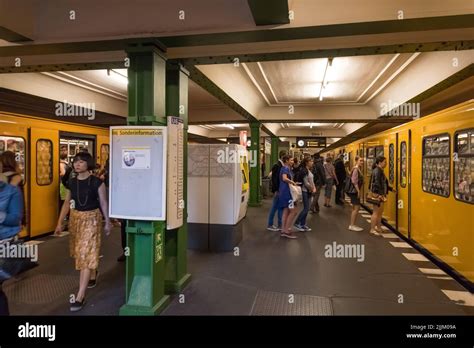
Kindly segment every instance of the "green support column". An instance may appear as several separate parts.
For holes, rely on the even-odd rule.
[[[251,135],[250,157],[252,161],[250,169],[250,193],[248,205],[251,206],[261,206],[260,179],[261,172],[260,165],[260,123],[256,122],[250,123]]]
[[[185,202],[185,206],[183,214],[183,226],[178,229],[170,230],[166,230],[165,245],[165,289],[166,293],[179,293],[187,285],[190,280],[191,275],[187,273],[187,190],[187,149],[188,111],[188,79],[189,73],[180,65],[176,62],[171,61],[167,61],[166,82],[166,115],[180,117],[183,121],[184,126],[183,145],[183,197]]]
[[[127,244],[130,254],[127,258],[126,267],[126,304],[120,308],[120,315],[155,315],[161,312],[169,302],[169,296],[165,294],[165,270],[164,246],[166,221],[144,221],[128,220],[126,229],[127,235]],[[144,45],[127,49],[130,64],[128,71],[128,97],[129,115],[127,121],[129,125],[166,125],[165,110],[165,83],[166,61],[160,54],[158,48],[153,45]]]
[[[279,138],[277,137],[272,136],[271,139],[271,161],[270,166],[272,166],[277,162],[279,158],[278,157],[279,153],[278,148],[279,142]]]

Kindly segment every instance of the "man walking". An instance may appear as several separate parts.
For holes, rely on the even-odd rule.
[[[316,192],[313,195],[312,203],[310,209],[311,212],[315,213],[319,212],[319,204],[318,202],[322,188],[325,184],[325,175],[323,163],[323,160],[319,154],[314,154],[314,163],[312,171],[313,171],[314,183],[316,188]]]

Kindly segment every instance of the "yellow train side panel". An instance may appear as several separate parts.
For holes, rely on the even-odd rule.
[[[422,118],[412,130],[413,148],[412,202],[412,238],[432,253],[472,282],[474,281],[474,205],[464,202],[455,199],[453,189],[454,174],[453,155],[454,135],[455,131],[474,127],[474,103],[471,102],[457,109],[437,114],[437,117]],[[422,164],[422,140],[424,136],[448,133],[450,137],[450,190],[449,197],[444,197],[423,191],[421,170]]]

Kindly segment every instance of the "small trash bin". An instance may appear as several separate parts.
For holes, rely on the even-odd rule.
[[[268,198],[272,196],[270,188],[270,181],[272,181],[268,178],[263,178],[262,181],[262,193],[264,198]]]

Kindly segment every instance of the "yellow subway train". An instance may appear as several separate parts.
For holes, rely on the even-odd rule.
[[[103,167],[109,155],[109,138],[108,129],[99,127],[82,125],[10,113],[0,113],[0,154],[6,151],[13,151],[16,155],[16,160],[20,168],[24,184],[24,194],[26,213],[26,223],[19,237],[36,237],[54,231],[57,221],[59,210],[59,189],[60,177],[59,173],[60,149],[67,150],[69,162],[77,152],[86,150],[94,156],[99,164]]]
[[[365,200],[374,161],[377,156],[382,155],[388,159],[385,173],[391,186],[396,187],[396,194],[389,193],[383,217],[389,225],[430,256],[468,288],[472,293],[474,281],[474,99],[453,107],[365,138],[334,150],[335,154],[343,152],[348,154],[349,166],[353,168],[355,155],[364,157],[364,182],[363,205]]]

